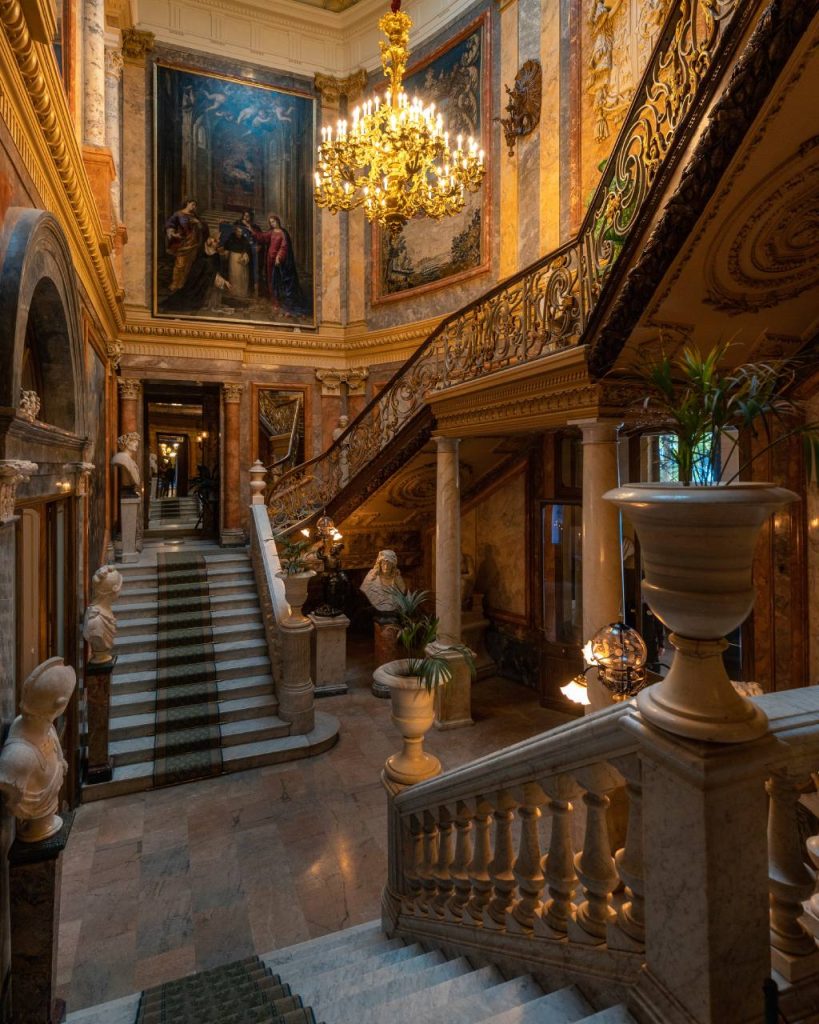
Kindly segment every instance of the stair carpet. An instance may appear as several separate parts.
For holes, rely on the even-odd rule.
[[[200,511],[199,501],[195,496],[178,498],[174,497],[156,498],[150,502],[149,511],[148,530],[154,534],[194,529],[199,519]]]
[[[298,995],[303,1010],[298,1020],[311,1024],[400,1024],[421,1019],[426,1024],[635,1024],[634,1019],[622,1003],[596,1011],[575,984],[547,994],[530,975],[507,978],[494,966],[473,967],[465,957],[449,959],[438,950],[427,951],[419,944],[385,937],[379,922],[370,922],[262,956],[261,961],[277,980],[268,985],[286,985],[286,992]],[[70,1014],[66,1024],[165,1024],[156,1013],[149,1018],[138,1015],[149,1006],[145,993]],[[224,1018],[173,1016],[176,1024],[201,1021],[287,1021],[286,1015],[254,1017],[249,1006],[244,1017],[236,1005]],[[201,978],[208,984],[207,972],[186,979],[191,990]]]
[[[245,549],[224,550],[212,542],[187,540],[172,548],[202,555],[206,563],[218,691],[218,722],[221,735],[222,771],[236,771],[320,752],[334,743],[333,718],[316,713],[316,729],[308,735],[289,736],[289,724],[280,719],[257,591],[249,555]],[[170,545],[146,543],[139,565],[117,566],[123,577],[123,587],[115,608],[118,629],[115,650],[117,660],[112,680],[109,728],[109,749],[114,762],[113,779],[84,787],[84,801],[153,788],[158,637],[156,552]],[[195,737],[197,705],[191,705],[190,724],[183,713],[173,725],[183,741],[186,728]],[[182,615],[180,634],[187,625]]]

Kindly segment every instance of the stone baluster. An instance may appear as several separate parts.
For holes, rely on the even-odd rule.
[[[473,854],[473,829],[471,808],[466,802],[458,801],[456,805],[454,822],[455,832],[455,851],[449,870],[452,883],[452,892],[444,909],[444,920],[459,922],[463,920],[466,907],[472,893],[472,886],[469,876],[469,867]]]
[[[224,407],[224,432],[222,506],[222,527],[219,540],[223,546],[244,543],[244,533],[241,523],[241,513],[240,494],[241,490],[240,467],[240,404],[242,400],[244,388],[243,383],[223,383]]]
[[[808,901],[804,904],[805,916],[802,921],[815,938],[819,940],[819,888],[815,888],[814,893]],[[814,835],[807,840],[807,851],[817,872],[816,878],[819,878],[819,835]]]
[[[586,826],[582,851],[575,858],[575,866],[582,885],[585,899],[578,907],[574,919],[568,922],[568,934],[571,941],[595,945],[605,943],[608,923],[616,918],[611,906],[611,895],[619,881],[611,851],[606,812],[610,802],[607,793],[619,784],[619,776],[605,765],[593,765],[576,773],[576,778],[584,790],[583,799],[586,806]]]
[[[626,780],[626,791],[628,798],[628,818],[625,845],[615,856],[615,862],[620,878],[625,885],[626,898],[617,913],[617,923],[609,926],[607,940],[608,947],[639,952],[645,948],[645,926],[642,817],[642,765],[636,754],[626,757],[613,759],[612,763]]]
[[[476,798],[474,822],[474,838],[473,857],[467,868],[471,890],[471,895],[465,908],[466,914],[479,924],[483,922],[483,915],[491,897],[492,881],[489,872],[489,866],[492,854],[491,843],[492,803],[483,796]]]
[[[561,774],[542,781],[543,790],[548,794],[552,823],[549,847],[545,862],[545,873],[549,897],[541,914],[535,916],[533,924],[535,934],[542,937],[555,938],[565,937],[574,909],[572,901],[577,884],[572,836],[572,819],[573,809],[570,801],[579,792],[579,788],[570,776]]]
[[[453,859],[453,822],[448,808],[440,807],[438,825],[439,833],[438,856],[433,872],[433,876],[436,882],[437,892],[431,904],[431,908],[437,916],[443,916],[445,907],[452,894],[454,884],[450,872],[450,865]]]
[[[797,820],[797,804],[801,795],[812,788],[809,781],[778,773],[765,784],[770,798],[768,822],[771,965],[790,982],[798,982],[819,972],[819,952],[814,938],[803,927],[799,919],[803,914],[802,902],[810,898],[814,890],[815,880],[811,871],[804,862]]]
[[[513,868],[520,896],[507,916],[507,929],[511,932],[529,934],[533,929],[535,917],[541,914],[543,905],[541,899],[545,883],[543,872],[539,830],[540,808],[549,799],[537,783],[531,783],[522,787],[518,811],[522,824],[519,849]]]
[[[439,834],[437,822],[430,811],[425,811],[423,815],[423,852],[421,864],[418,871],[421,889],[416,904],[418,911],[423,914],[430,914],[432,910],[432,902],[436,893],[436,880],[434,872],[438,857],[438,850]]]
[[[493,894],[484,912],[483,921],[485,927],[497,930],[505,929],[506,923],[506,914],[512,905],[517,881],[513,872],[514,859],[513,830],[516,802],[508,791],[498,791],[493,814],[495,826],[494,845],[494,855],[488,867],[493,887]]]
[[[411,913],[414,909],[421,890],[420,872],[423,859],[423,829],[422,822],[418,815],[414,814],[410,816],[408,828],[408,838],[404,870],[404,877],[406,890],[403,900],[404,910]]]

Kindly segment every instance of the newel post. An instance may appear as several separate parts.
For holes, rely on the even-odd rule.
[[[650,866],[644,876],[646,970],[637,986],[637,1000],[666,1013],[664,1019],[690,1021],[699,1024],[758,1024],[763,1014],[763,983],[770,974],[766,773],[765,762],[773,745],[767,737],[744,744],[705,744],[678,738],[633,718],[624,724],[639,735],[642,769],[643,861]]]

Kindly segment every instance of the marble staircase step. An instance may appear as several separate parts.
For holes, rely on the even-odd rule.
[[[352,965],[366,961],[371,956],[377,956],[393,950],[405,948],[406,944],[401,938],[387,939],[381,932],[379,942],[372,946],[361,947],[356,945],[348,947],[346,943],[342,943],[325,950],[315,950],[289,962],[286,970],[289,975],[297,976],[312,972],[318,973],[335,970],[340,967],[348,968]],[[262,957],[266,964],[278,971],[277,961]]]
[[[275,716],[265,717],[219,724],[222,748],[244,744],[248,744],[289,735],[290,725]],[[142,761],[152,760],[154,749],[154,738],[152,734],[111,741],[109,748],[116,765],[133,764]],[[176,745],[185,744],[191,749],[196,749],[195,738],[199,730],[190,726],[183,720],[171,731],[171,738]]]
[[[211,611],[245,607],[250,603],[258,607],[258,599],[255,589],[249,587],[245,590],[240,590],[235,592],[210,594]],[[140,600],[121,609],[115,605],[118,623],[122,621],[128,623],[131,617],[140,617],[148,615],[157,616],[157,600],[155,595],[151,600]]]
[[[265,692],[263,695],[218,701],[219,721],[224,724],[262,718],[277,716],[278,703],[274,695]],[[155,720],[154,710],[133,714],[124,714],[112,717],[109,734],[111,740],[121,740],[153,735]]]
[[[481,1024],[492,1021],[495,1014],[505,1011],[512,1007],[521,1006],[544,995],[544,990],[529,974],[506,981],[501,979],[480,992],[456,999],[443,1007],[429,1007],[424,1013],[425,1024],[449,1024],[450,1013],[473,1024]],[[565,1024],[558,1017],[554,1024]],[[566,1017],[566,1023],[577,1018]],[[584,1011],[588,1006],[584,999],[583,1003]]]
[[[211,623],[215,630],[242,622],[255,623],[261,620],[261,613],[255,595],[248,595],[247,600],[217,611],[211,609]],[[119,650],[119,644],[127,638],[129,642],[142,634],[150,634],[155,637],[158,624],[158,617],[149,615],[135,618],[118,617],[117,626],[117,650]],[[189,614],[180,612],[177,620],[183,625],[189,621]],[[171,621],[176,621],[175,616]]]
[[[238,744],[222,749],[223,773],[241,771],[315,755],[332,747],[338,739],[338,722],[335,717],[321,712],[315,712],[315,728],[309,733]],[[84,787],[82,796],[83,802],[87,802],[124,794],[144,791],[153,788],[153,761],[142,761],[134,764],[115,765],[111,781]]]
[[[339,947],[344,946],[350,949],[357,947],[379,946],[388,941],[383,933],[380,921],[370,921],[362,924],[324,935],[264,954],[261,958],[267,965],[276,970],[286,964],[290,964],[301,959]]]
[[[208,578],[223,576],[235,570],[246,571],[253,568],[248,555],[239,555],[229,559],[205,558],[206,567]],[[144,585],[155,586],[157,582],[157,568],[153,566],[142,566],[136,565],[131,567],[131,572],[120,571],[123,578],[123,590],[121,596],[126,596],[126,587],[130,589],[137,586]],[[166,575],[172,584],[175,577],[188,575],[190,569],[179,568],[169,570]]]
[[[272,693],[273,683],[269,658],[266,653],[220,662],[218,673],[218,683],[220,695],[245,696],[253,696],[261,692],[258,686],[269,687]],[[120,674],[115,669],[112,684],[112,705],[122,706],[127,704],[129,696],[148,692],[154,695],[156,687],[156,671],[153,667]]]
[[[226,623],[222,620],[211,621],[212,637],[222,639],[254,639],[265,636],[260,609],[254,614],[248,614],[239,622]],[[117,655],[123,655],[148,651],[156,653],[159,632],[154,631],[130,635],[126,637],[118,636],[115,648]],[[189,633],[189,618],[187,626],[182,623],[176,628],[167,630],[164,634],[164,641],[169,644],[183,640]]]
[[[208,591],[215,596],[237,593],[247,589],[255,590],[255,580],[251,570],[238,569],[234,571],[226,572],[208,579]],[[156,584],[152,586],[136,585],[126,591],[125,586],[117,600],[117,608],[123,608],[135,605],[143,604],[150,601],[155,605],[158,599],[158,590]],[[174,589],[178,592],[178,601],[184,601],[187,593],[182,585]],[[175,598],[171,597],[167,603],[172,606]]]
[[[295,990],[306,992],[305,1000],[313,1005],[342,998],[351,992],[359,992],[364,988],[371,989],[379,984],[423,970],[425,966],[432,966],[445,960],[444,955],[437,951],[425,954],[420,944],[405,945],[402,940],[395,940],[398,944],[393,948],[376,953],[370,952],[340,964],[319,966],[308,962],[301,965],[301,972],[295,964],[288,968],[287,976]]]
[[[260,656],[267,656],[267,648],[262,629],[259,635],[248,639],[218,640],[212,643],[214,660],[217,665],[221,662],[230,662],[239,659]],[[119,654],[117,667],[123,675],[146,669],[156,667],[157,657],[156,651],[139,651],[132,653]],[[192,644],[189,649],[184,647],[171,649],[172,656],[165,659],[168,664],[184,662],[200,648]]]
[[[539,997],[516,1006],[501,1009],[492,1016],[485,1018],[487,1024],[544,1024],[586,1024],[593,1009],[576,987],[569,987]],[[630,1024],[634,1024],[633,1019],[629,1018]],[[475,1018],[476,1022],[482,1018]]]
[[[216,682],[220,701],[234,701],[261,698],[271,701],[275,700],[274,682],[270,673],[269,661],[265,659],[256,659],[255,674],[241,674],[227,679],[221,678]],[[110,720],[112,724],[120,717],[154,713],[156,696],[154,686],[143,687],[136,690],[121,692],[114,689],[111,698],[111,713]]]

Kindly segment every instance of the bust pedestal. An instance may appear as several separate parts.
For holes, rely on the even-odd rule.
[[[86,769],[86,783],[91,784],[110,781],[112,777],[113,762],[109,754],[109,722],[111,679],[117,659],[115,655],[110,661],[100,663],[89,661],[86,666],[85,680],[88,722],[88,757]]]
[[[374,639],[374,658],[376,667],[401,658],[405,655],[400,648],[398,642],[399,627],[397,614],[393,612],[376,612],[373,619]],[[374,696],[384,699],[389,699],[391,695],[390,688],[379,682],[374,678],[371,689]]]
[[[471,713],[471,687],[472,683],[470,669],[462,654],[440,642],[428,646],[426,650],[428,654],[435,654],[443,658],[448,662],[452,675],[448,683],[436,689],[434,726],[441,730],[458,728],[475,725]]]
[[[138,561],[141,546],[140,539],[140,523],[141,497],[123,495],[120,499],[121,542],[120,559],[123,563],[133,563]]]
[[[65,813],[61,830],[46,840],[34,843],[15,841],[9,851],[10,922],[12,998],[12,1017],[14,1021],[53,1024],[63,1019],[64,1008],[55,1004],[60,891],[61,885],[62,854],[67,842],[73,820],[73,813]]]
[[[315,628],[312,651],[312,673],[316,697],[346,694],[348,690],[346,679],[346,633],[351,621],[345,615],[325,616],[309,614]]]

